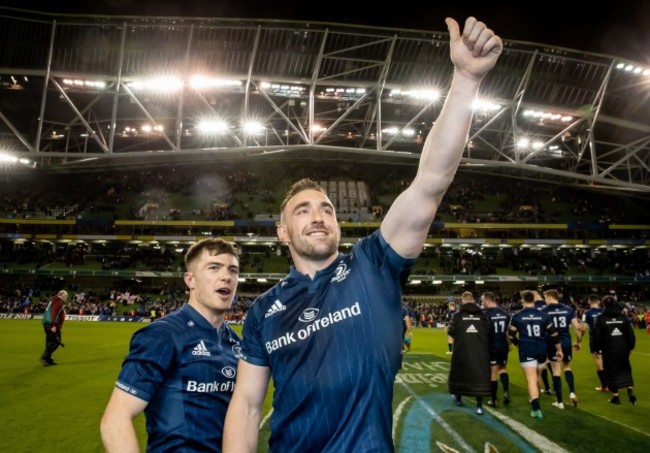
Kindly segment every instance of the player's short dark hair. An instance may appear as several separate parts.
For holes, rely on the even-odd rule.
[[[588,296],[588,302],[590,305],[594,303],[599,303],[601,302],[600,298],[597,294],[593,294],[593,293]]]
[[[187,251],[184,258],[186,270],[189,270],[190,266],[206,249],[211,256],[213,256],[224,254],[230,254],[239,260],[239,254],[238,250],[234,244],[221,238],[206,238],[194,243]]]
[[[327,192],[324,187],[319,184],[319,183],[308,178],[304,178],[297,181],[288,189],[282,202],[280,212],[283,212],[287,205],[290,199],[294,197],[297,194],[305,190],[315,190],[320,192],[327,196]]]
[[[521,293],[521,300],[527,303],[534,303],[536,299],[535,293],[530,290],[526,290]]]
[[[497,302],[496,299],[495,295],[491,292],[484,292],[482,295],[482,300],[488,302]]]

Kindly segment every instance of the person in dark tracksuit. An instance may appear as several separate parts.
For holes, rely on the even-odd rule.
[[[476,396],[476,412],[479,416],[484,414],[482,403],[484,397],[491,397],[491,375],[489,341],[490,337],[490,331],[487,316],[475,301],[472,292],[466,291],[461,296],[461,305],[457,312],[451,319],[447,333],[453,338],[454,352],[452,356],[448,384],[448,389],[454,401],[458,406],[462,405],[461,396]]]
[[[613,404],[620,404],[619,389],[626,387],[629,401],[632,405],[636,405],[637,398],[633,390],[634,381],[629,357],[635,346],[635,337],[634,330],[630,321],[622,310],[620,305],[613,296],[607,296],[602,299],[604,310],[596,319],[593,332],[595,349],[602,354],[604,371],[607,384],[612,395],[609,402]]]

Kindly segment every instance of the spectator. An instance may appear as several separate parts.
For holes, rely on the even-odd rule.
[[[62,342],[62,327],[66,318],[65,305],[68,299],[68,292],[64,290],[60,290],[55,296],[50,299],[43,316],[42,323],[45,334],[45,349],[40,358],[41,363],[46,367],[52,366],[57,364],[52,357],[53,353],[61,346],[65,346]]]

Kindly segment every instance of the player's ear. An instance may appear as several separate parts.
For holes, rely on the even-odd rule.
[[[279,240],[284,244],[288,244],[290,243],[290,239],[289,234],[287,228],[284,224],[278,224],[276,228],[276,233]]]
[[[193,290],[195,286],[194,276],[192,272],[186,272],[184,275],[184,281],[187,286],[190,290]]]

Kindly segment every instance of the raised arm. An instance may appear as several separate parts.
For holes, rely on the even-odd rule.
[[[478,93],[480,84],[485,74],[494,67],[503,47],[501,38],[493,33],[486,25],[473,17],[469,17],[465,22],[462,35],[458,23],[453,19],[447,17],[446,22],[450,36],[450,51],[454,69],[454,73],[450,89],[442,109],[425,142],[420,159],[417,173],[412,183],[395,201],[388,212],[381,226],[381,233],[395,251],[404,257],[413,258],[420,254],[430,226],[434,218],[439,205],[454,177],[467,139],[473,111],[473,103]]]
[[[225,421],[222,452],[227,453],[256,453],[258,448],[259,429],[263,411],[263,404],[268,388],[271,369],[250,364],[240,359],[237,371],[237,377],[234,394],[229,405]]]

